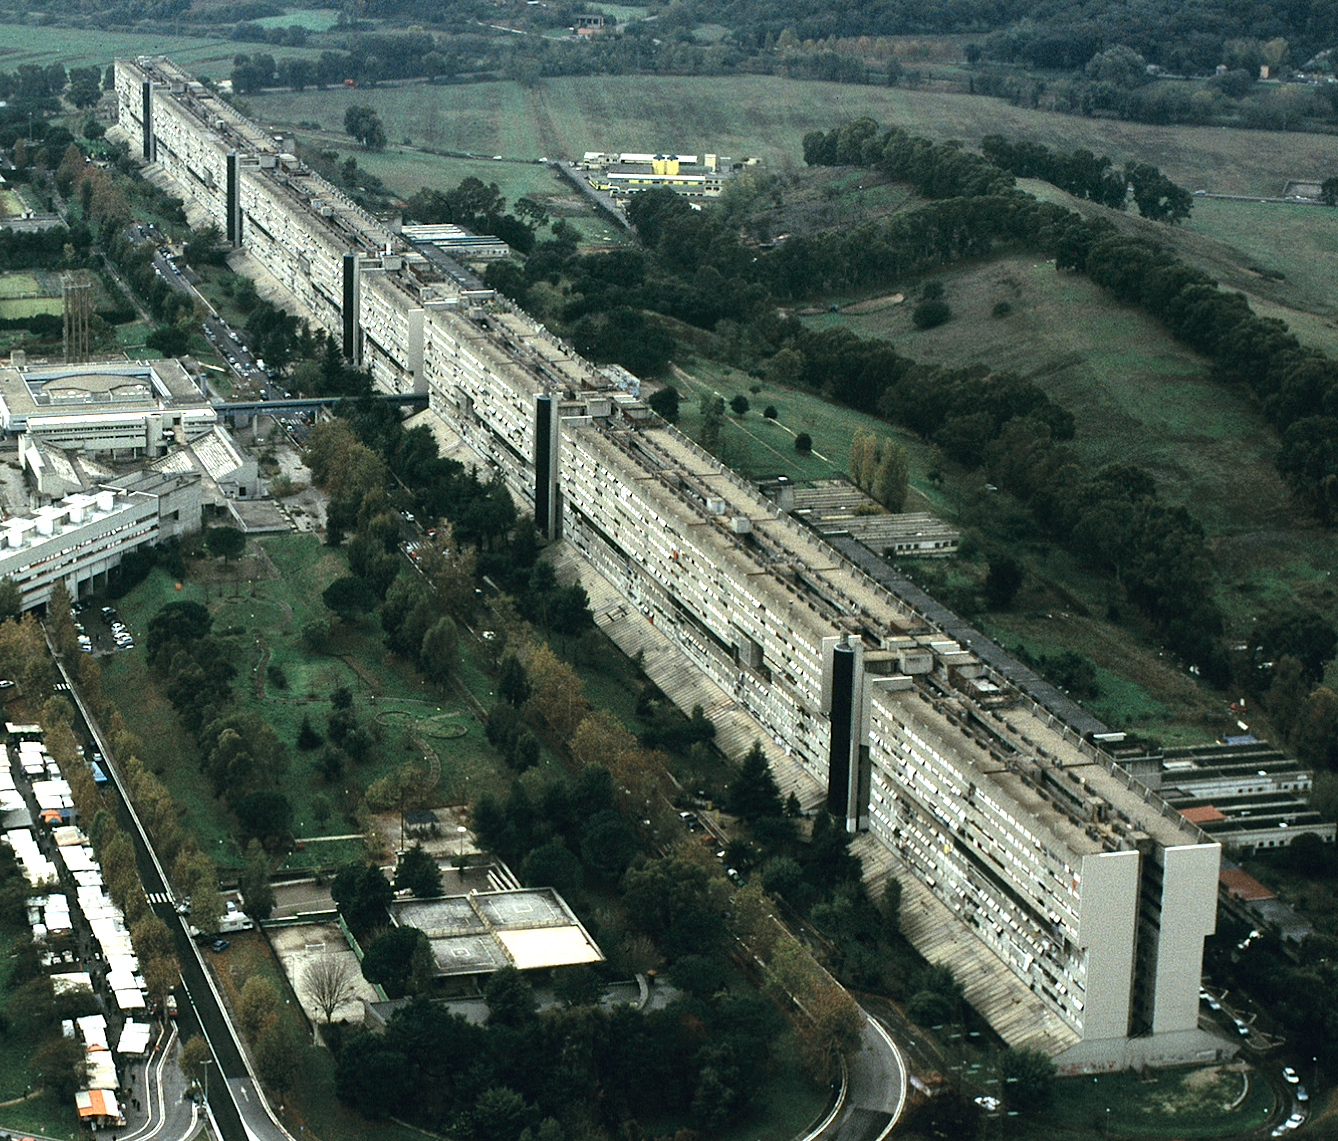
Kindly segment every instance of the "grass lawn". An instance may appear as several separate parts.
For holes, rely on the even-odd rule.
[[[260,540],[270,564],[257,564],[256,578],[240,578],[250,561],[239,563],[236,581],[208,582],[188,577],[180,589],[159,570],[118,606],[126,623],[137,632],[168,601],[193,600],[206,604],[214,617],[214,632],[232,640],[237,676],[233,682],[240,710],[258,712],[291,747],[282,789],[294,806],[294,835],[313,839],[351,831],[338,806],[358,789],[409,761],[423,761],[425,746],[438,756],[441,774],[440,793],[444,802],[470,800],[480,791],[505,787],[495,772],[496,756],[457,693],[431,689],[385,651],[380,628],[372,624],[335,625],[324,654],[308,652],[301,634],[306,623],[329,618],[319,596],[326,585],[347,569],[343,553],[320,545],[313,536],[279,535]],[[236,866],[242,858],[233,823],[198,767],[196,749],[148,671],[141,649],[107,658],[103,681],[129,725],[143,738],[146,763],[163,777],[205,850],[224,866]],[[294,744],[304,716],[322,733],[330,711],[329,694],[340,685],[350,687],[361,723],[369,725],[380,740],[369,763],[346,771],[343,781],[327,785],[313,767],[316,754],[298,751]],[[306,867],[342,863],[360,851],[357,841],[308,843],[288,856],[285,866]],[[318,794],[336,806],[335,815],[321,827],[312,806]],[[488,682],[467,657],[461,672],[481,689]],[[281,689],[266,677],[269,665],[281,668],[288,684]]]
[[[1262,1125],[1274,1108],[1274,1097],[1266,1082],[1253,1070],[1246,1075],[1212,1066],[1153,1070],[1146,1081],[1131,1072],[1064,1079],[1056,1083],[1057,1094],[1051,1116],[1067,1126],[1084,1130],[1108,1128],[1111,1134],[1169,1138],[1208,1137],[1243,1133]]]

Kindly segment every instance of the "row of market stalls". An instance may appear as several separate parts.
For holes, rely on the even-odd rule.
[[[88,1055],[88,1084],[75,1095],[80,1122],[95,1127],[123,1125],[118,1069],[149,1052],[153,1033],[146,987],[124,918],[107,894],[101,870],[87,837],[78,826],[69,785],[44,747],[40,726],[6,724],[9,766],[0,766],[0,819],[5,844],[13,851],[30,888],[27,917],[56,993],[89,991],[103,1012],[64,1022],[64,1034],[83,1043]]]

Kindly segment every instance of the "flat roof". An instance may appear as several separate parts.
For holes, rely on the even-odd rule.
[[[549,888],[509,891],[483,892],[421,900],[409,899],[392,902],[389,909],[394,924],[421,929],[428,938],[439,975],[487,974],[510,964],[524,970],[603,961],[604,956],[559,894]]]

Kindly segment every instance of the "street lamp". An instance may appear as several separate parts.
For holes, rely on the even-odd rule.
[[[204,1102],[207,1109],[208,1104],[208,1075],[209,1071],[208,1067],[212,1066],[215,1061],[211,1058],[206,1058],[201,1063],[204,1080],[203,1086]]]
[[[463,847],[466,835],[468,830],[465,826],[461,825],[457,827],[457,832],[459,843],[458,856],[461,861],[463,860]]]

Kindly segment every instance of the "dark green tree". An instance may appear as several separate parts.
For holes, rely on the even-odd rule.
[[[383,125],[376,111],[368,105],[353,105],[346,109],[344,119],[345,131],[364,146],[368,150],[378,151],[384,149],[387,141]]]
[[[395,926],[379,935],[367,949],[362,962],[362,973],[368,981],[383,986],[387,994],[393,998],[423,991],[431,981],[434,966],[430,945],[426,936],[420,929],[406,926]]]
[[[206,543],[211,553],[218,557],[222,557],[229,562],[243,553],[247,543],[245,533],[236,528],[228,526],[209,527],[206,536]]]
[[[434,858],[418,843],[402,855],[397,866],[394,884],[396,890],[410,890],[417,898],[430,898],[442,895],[442,879],[440,870]]]
[[[762,817],[780,817],[783,813],[783,803],[779,787],[770,769],[759,740],[752,747],[740,763],[738,773],[729,786],[726,801],[728,811],[746,820],[752,821]]]
[[[534,1018],[537,1010],[537,1003],[532,989],[520,971],[511,965],[495,971],[489,978],[483,990],[488,1009],[487,1025],[519,1028]]]
[[[355,576],[345,576],[336,579],[322,592],[323,604],[345,622],[352,622],[374,611],[378,600],[375,593],[366,581]]]
[[[247,847],[247,860],[240,876],[239,887],[247,914],[258,922],[268,919],[272,914],[276,903],[274,890],[270,878],[270,859],[259,842],[253,840]]]
[[[672,424],[678,421],[681,396],[676,387],[668,385],[652,393],[647,399],[647,404],[653,411],[667,422]]]
[[[1024,1113],[1044,1112],[1053,1101],[1056,1077],[1054,1061],[1046,1054],[1033,1049],[1010,1050],[1004,1052],[999,1061],[999,1070],[1004,1079],[1004,1097],[1011,1106]]]
[[[385,924],[387,920],[387,908],[393,897],[393,889],[389,881],[377,866],[359,865],[345,865],[336,875],[331,888],[332,899],[347,923],[357,931],[365,931]]]

